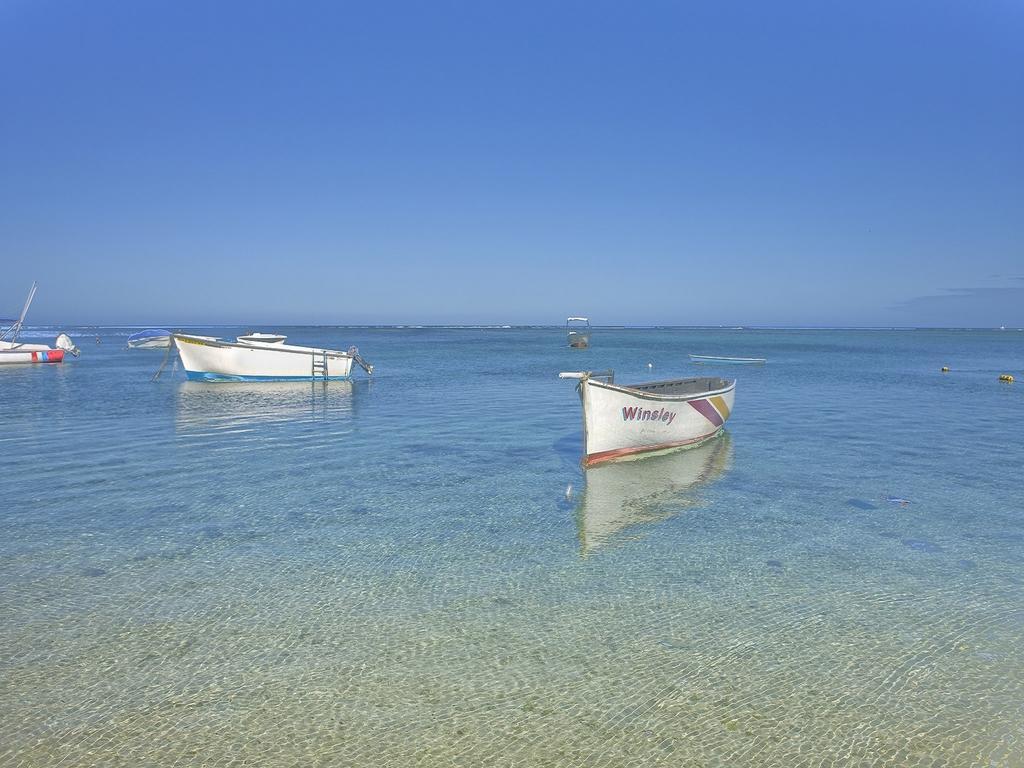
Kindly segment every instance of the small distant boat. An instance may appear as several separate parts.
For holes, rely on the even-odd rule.
[[[28,344],[17,341],[26,316],[37,290],[37,283],[33,282],[20,316],[17,320],[7,320],[12,324],[0,331],[0,365],[9,364],[56,363],[63,362],[66,352],[77,358],[79,350],[67,334],[61,333],[56,337],[53,349],[46,344]]]
[[[613,371],[598,372],[560,372],[559,378],[579,380],[577,386],[583,410],[584,432],[584,466],[646,453],[700,444],[719,433],[732,412],[736,382],[718,377],[707,377],[653,382],[629,385],[615,385]]]
[[[353,362],[359,365],[371,375],[374,367],[361,357],[356,346],[343,351],[284,344],[284,336],[250,333],[233,341],[213,337],[174,333],[171,337],[177,349],[188,378],[194,380],[221,381],[281,381],[294,380],[317,381],[349,379]],[[280,341],[251,340],[257,337],[269,337]]]
[[[696,364],[735,364],[758,365],[764,364],[768,361],[764,358],[751,358],[733,357],[711,356],[690,354],[689,357],[692,362]]]
[[[590,335],[590,326],[588,318],[582,317],[568,317],[566,324],[567,341],[570,348],[585,349],[589,347]]]
[[[145,329],[129,336],[127,340],[127,347],[134,349],[163,348],[169,347],[171,343],[171,331],[160,329]]]
[[[255,332],[250,332],[245,335],[237,337],[237,340],[241,342],[257,342],[279,344],[283,344],[288,337],[284,335]]]

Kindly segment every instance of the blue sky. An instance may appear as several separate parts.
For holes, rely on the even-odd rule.
[[[412,323],[449,322],[560,323],[567,314],[586,313],[599,323],[1024,326],[1024,6],[1017,2],[788,3],[580,2],[455,3],[65,2],[5,0],[0,12],[0,315],[16,311],[33,278],[41,284],[31,321],[118,323]]]

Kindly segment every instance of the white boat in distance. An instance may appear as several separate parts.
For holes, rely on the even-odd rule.
[[[700,444],[720,432],[733,409],[736,381],[714,377],[694,378],[626,385],[615,385],[613,371],[599,372],[562,372],[558,377],[578,380],[577,386],[583,410],[584,432],[584,466],[633,456],[644,453]]]
[[[317,381],[349,379],[353,362],[360,365],[369,375],[374,368],[360,356],[356,346],[343,351],[284,344],[285,337],[274,336],[278,341],[244,341],[242,336],[235,341],[196,335],[173,333],[172,338],[177,349],[188,378],[192,380],[221,381],[281,381],[294,380]]]
[[[259,342],[281,344],[285,342],[287,336],[279,334],[274,334],[258,332],[250,332],[245,335],[237,337],[237,341],[250,342]]]
[[[699,355],[690,354],[689,357],[692,362],[696,364],[751,364],[755,365],[764,364],[768,361],[763,358],[752,358],[730,357]]]
[[[67,334],[61,333],[55,338],[54,349],[44,344],[28,344],[17,341],[26,316],[37,290],[37,283],[33,282],[19,318],[15,320],[10,320],[11,326],[0,329],[0,365],[10,364],[57,363],[63,362],[65,354],[69,353],[75,357],[79,356],[79,350]]]
[[[590,331],[591,331],[588,318],[582,317],[568,317],[566,324],[567,341],[570,348],[585,349],[589,347]]]

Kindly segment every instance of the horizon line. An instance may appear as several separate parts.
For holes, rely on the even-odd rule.
[[[251,328],[255,326],[287,328],[352,328],[405,330],[442,329],[493,330],[537,329],[564,330],[564,324],[532,323],[285,323],[211,323],[190,322],[186,323],[45,323],[24,325],[22,330],[64,328],[93,329],[116,328],[122,329],[229,328]],[[622,324],[592,325],[591,329],[608,330],[771,330],[888,330],[892,331],[919,330],[1024,331],[1024,327],[1008,326],[950,326],[928,325],[848,325],[726,324],[708,325],[662,324]]]

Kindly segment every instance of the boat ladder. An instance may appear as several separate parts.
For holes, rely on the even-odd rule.
[[[327,381],[329,377],[328,370],[328,365],[327,352],[323,350],[312,354],[312,372],[311,376],[313,380]]]

